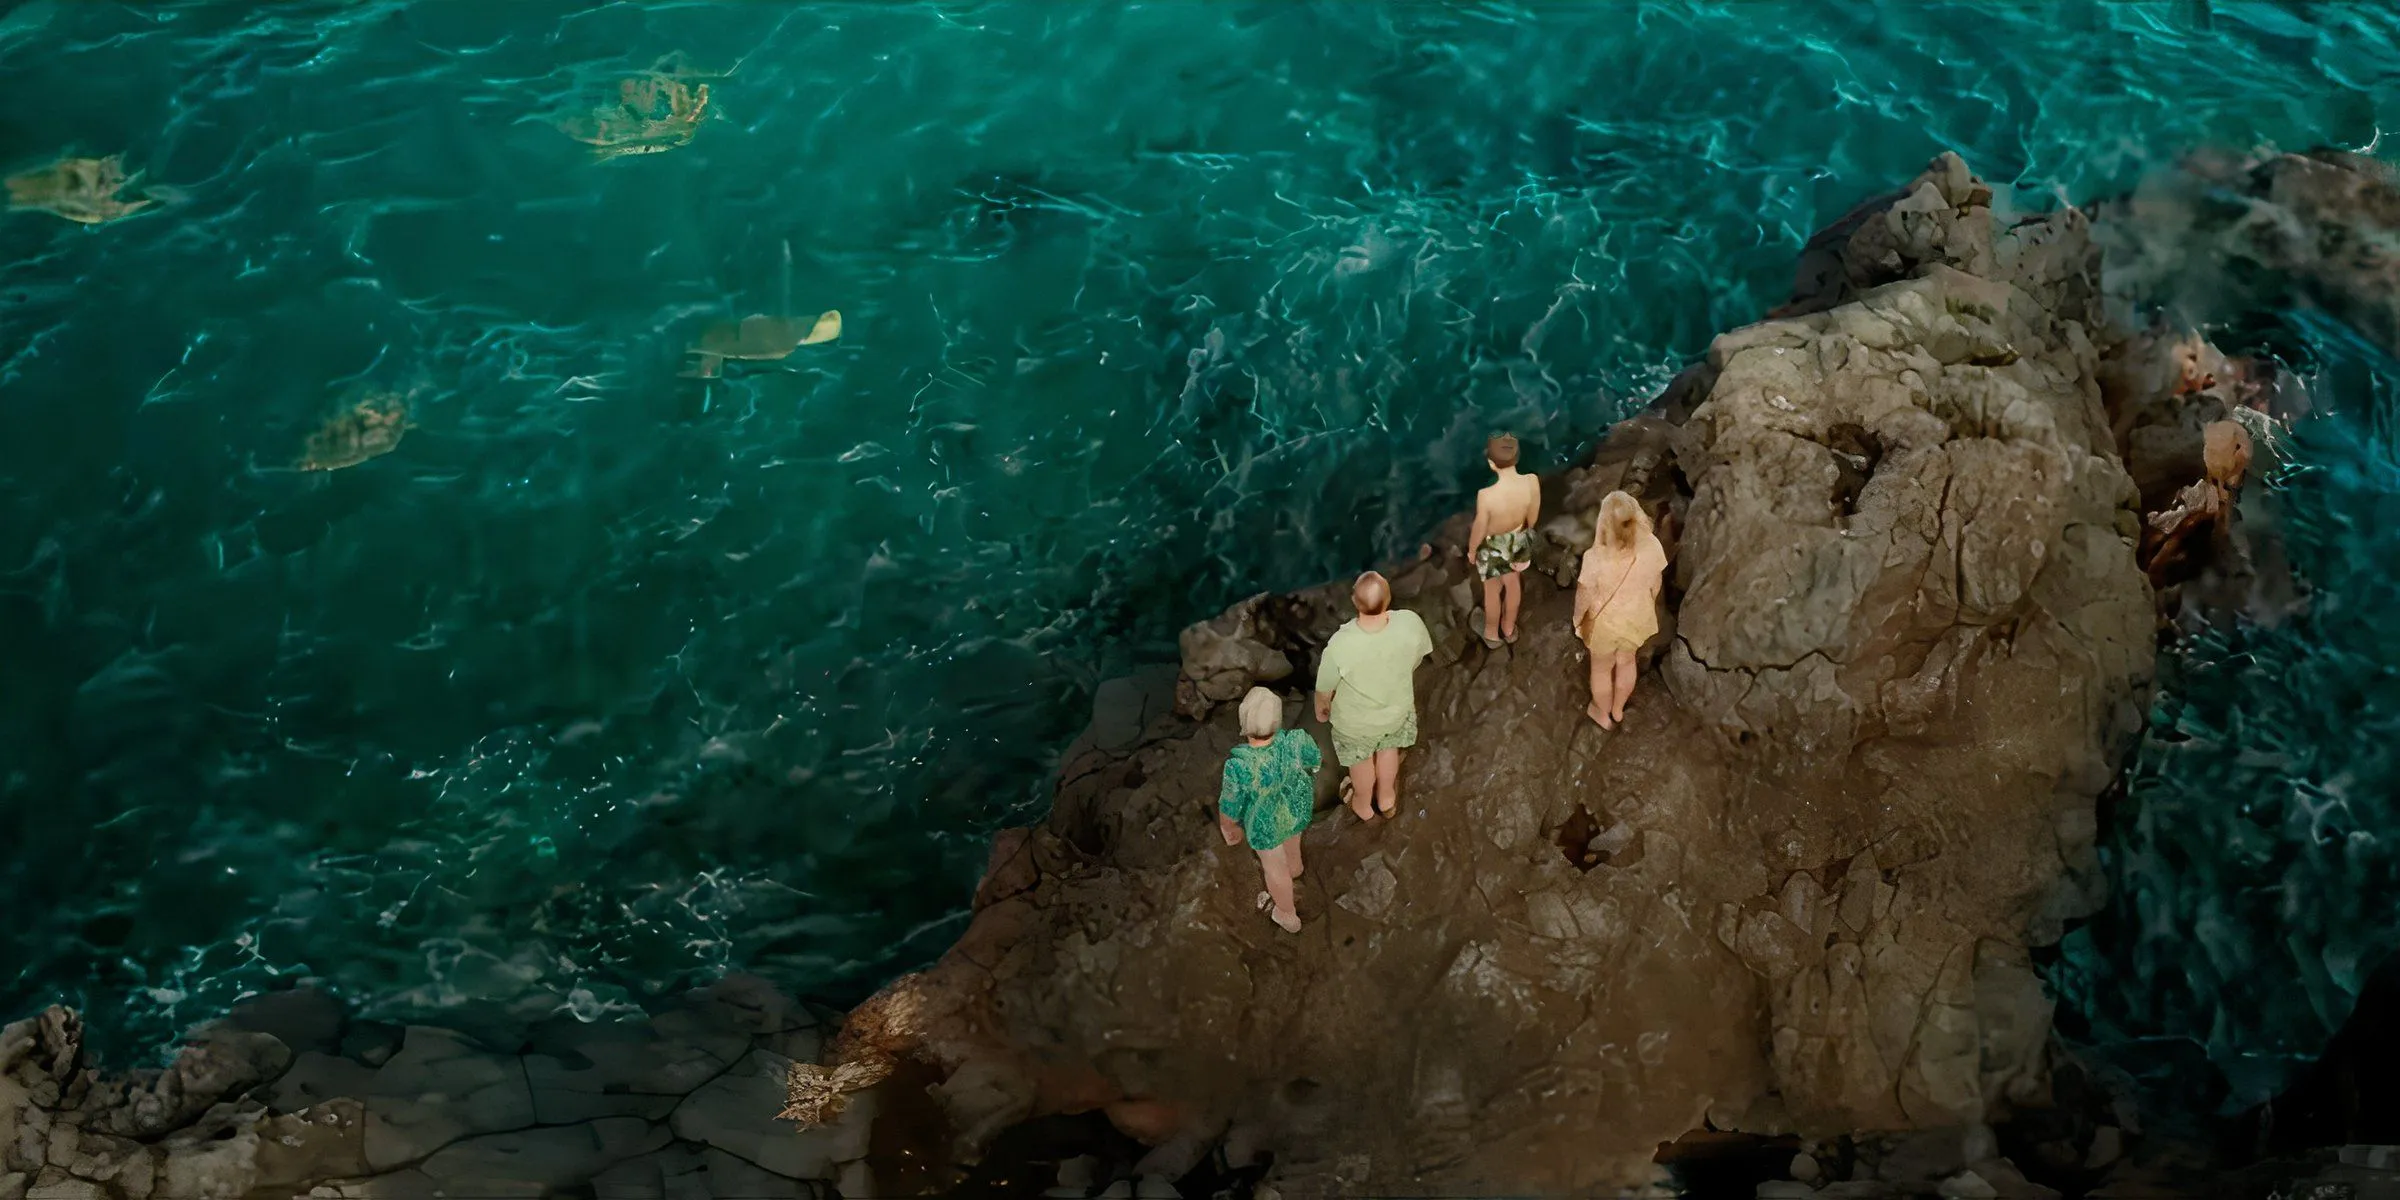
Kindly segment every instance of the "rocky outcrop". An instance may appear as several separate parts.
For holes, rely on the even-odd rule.
[[[107,1076],[84,1060],[81,1028],[73,1013],[60,1007],[0,1029],[0,1200],[219,1200],[300,1196],[361,1199],[581,1195],[635,1200],[825,1197],[846,1179],[848,1195],[874,1195],[864,1176],[872,1097],[804,1134],[772,1119],[789,1065],[819,1056],[821,1019],[754,979],[735,976],[639,1023],[539,1028],[522,1047],[486,1048],[448,1029],[351,1024],[335,1001],[315,992],[278,993],[200,1031],[166,1069]]]
[[[1964,1188],[1994,1187],[1989,1124],[2047,1101],[2050,1009],[2030,957],[2097,898],[2093,806],[2142,714],[2156,616],[2134,557],[2138,492],[2122,464],[2099,380],[2111,350],[2089,224],[2074,209],[1996,229],[1989,190],[1947,155],[1900,193],[1855,212],[1813,246],[1785,315],[1730,333],[1581,470],[1546,483],[1547,528],[1516,647],[1486,652],[1475,638],[1461,517],[1437,533],[1422,560],[1390,569],[1398,601],[1425,616],[1439,650],[1418,676],[1422,739],[1404,767],[1402,817],[1363,827],[1334,807],[1329,768],[1298,894],[1304,932],[1285,936],[1254,910],[1255,858],[1216,839],[1208,817],[1240,687],[1284,681],[1288,717],[1308,728],[1308,656],[1348,614],[1343,583],[1254,601],[1187,635],[1178,709],[1139,735],[1080,743],[1047,824],[1000,837],[968,931],[938,965],[900,980],[851,1015],[826,1061],[911,1078],[877,1088],[888,1108],[923,1089],[950,1154],[971,1158],[1004,1128],[1037,1115],[1097,1110],[1154,1148],[1145,1169],[1175,1175],[1214,1146],[1236,1163],[1270,1157],[1283,1194],[1563,1192],[1653,1183],[1659,1146],[1698,1129],[1821,1137],[1863,1131],[1936,1131]],[[1645,498],[1677,541],[1668,626],[1623,730],[1605,734],[1583,718],[1584,656],[1567,627],[1572,562],[1599,494],[1621,485]]]

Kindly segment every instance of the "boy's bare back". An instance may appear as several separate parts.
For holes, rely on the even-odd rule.
[[[1479,490],[1477,498],[1478,513],[1486,536],[1529,528],[1538,509],[1539,497],[1539,479],[1531,475],[1517,475],[1511,478],[1504,478]]]

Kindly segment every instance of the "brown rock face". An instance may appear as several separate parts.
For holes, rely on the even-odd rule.
[[[1585,720],[1585,654],[1567,629],[1572,593],[1530,572],[1520,643],[1493,653],[1478,644],[1458,521],[1393,582],[1399,601],[1427,618],[1440,650],[1418,673],[1421,741],[1404,762],[1402,817],[1364,827],[1333,805],[1330,760],[1298,890],[1303,933],[1283,935],[1255,908],[1256,858],[1219,842],[1209,818],[1246,662],[1268,681],[1291,671],[1289,715],[1306,716],[1304,655],[1348,615],[1342,583],[1247,607],[1186,637],[1185,713],[1157,720],[1129,750],[1088,749],[1068,766],[1048,825],[1002,839],[970,929],[946,959],[859,1008],[833,1056],[908,1061],[942,1081],[933,1091],[962,1154],[1024,1117],[1104,1107],[1171,1167],[1209,1141],[1273,1152],[1284,1193],[1553,1193],[1649,1183],[1658,1146],[1698,1127],[1815,1134],[1973,1126],[2046,1101],[2049,1009],[2027,955],[2095,901],[2093,797],[2108,784],[2152,672],[2153,603],[2134,559],[2136,489],[2118,460],[2102,400],[2098,255],[2072,210],[1994,233],[1988,190],[1948,155],[1897,196],[1854,213],[1812,249],[1790,316],[1731,332],[1656,406],[1550,496],[1587,503],[1620,481],[1680,518],[1668,629],[1617,733]]]

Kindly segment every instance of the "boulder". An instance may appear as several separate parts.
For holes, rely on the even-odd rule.
[[[1293,675],[1294,664],[1284,652],[1269,642],[1271,634],[1260,610],[1265,597],[1253,597],[1214,619],[1185,629],[1179,639],[1183,667],[1175,688],[1176,711],[1189,717],[1204,717],[1215,708],[1238,700],[1254,685],[1281,681]],[[1104,728],[1095,728],[1095,739],[1108,743],[1122,740]]]

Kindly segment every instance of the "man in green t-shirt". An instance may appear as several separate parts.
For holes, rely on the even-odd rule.
[[[1417,728],[1413,688],[1413,670],[1434,649],[1423,619],[1407,609],[1391,610],[1389,583],[1381,574],[1371,571],[1359,577],[1352,592],[1358,617],[1340,627],[1321,655],[1314,705],[1319,719],[1329,722],[1337,761],[1350,771],[1352,808],[1363,821],[1397,813],[1397,778],[1401,750],[1415,744]]]

